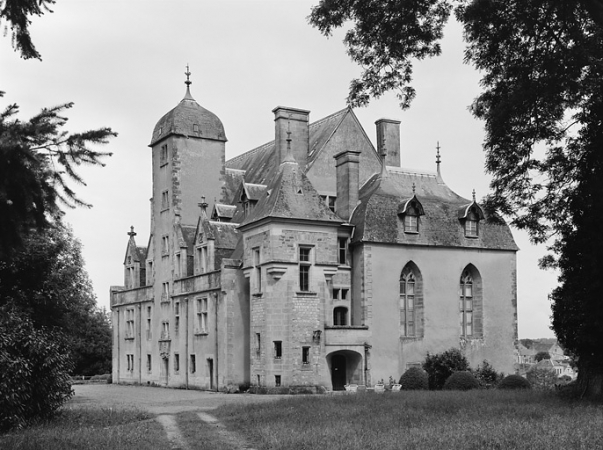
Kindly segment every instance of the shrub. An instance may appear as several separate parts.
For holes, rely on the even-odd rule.
[[[481,388],[486,388],[495,387],[504,377],[504,373],[497,373],[494,369],[488,362],[489,361],[484,360],[482,365],[477,367],[478,368],[472,371],[472,372],[475,377],[478,381]]]
[[[542,367],[534,367],[527,373],[526,377],[528,381],[529,381],[533,388],[543,390],[549,390],[553,389],[557,381],[557,377],[555,372],[551,369]]]
[[[30,320],[20,316],[4,307],[0,313],[0,431],[21,427],[34,420],[48,418],[71,397],[72,393],[69,372],[73,367],[62,336],[57,333],[35,329]]]
[[[531,385],[529,381],[525,378],[519,375],[512,374],[514,375],[509,375],[505,377],[501,380],[497,386],[498,389],[531,389]]]
[[[432,355],[428,353],[425,361],[423,364],[423,369],[428,373],[429,389],[436,390],[442,389],[446,380],[455,372],[469,370],[469,364],[467,360],[460,350],[453,348],[442,353]]]
[[[410,367],[400,378],[399,382],[402,390],[428,390],[428,374],[422,369],[418,367]]]
[[[448,390],[459,390],[464,391],[473,389],[477,389],[481,386],[478,381],[470,371],[458,371],[460,372],[455,372],[448,378],[444,384],[443,389]]]

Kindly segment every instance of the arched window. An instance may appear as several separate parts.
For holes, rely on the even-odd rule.
[[[404,337],[423,337],[423,313],[422,284],[420,272],[414,263],[409,262],[403,270],[400,277],[399,292],[400,324],[400,334]]]
[[[347,326],[347,317],[348,309],[345,307],[336,307],[333,311],[333,325],[336,326]]]
[[[480,338],[483,334],[482,318],[481,314],[482,308],[481,279],[476,269],[471,264],[464,269],[460,278],[459,295],[460,333],[462,337],[475,338]]]

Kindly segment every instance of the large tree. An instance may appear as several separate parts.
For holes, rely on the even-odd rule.
[[[439,54],[444,25],[453,12],[464,27],[466,46],[465,60],[480,69],[482,92],[470,106],[474,115],[485,122],[486,169],[492,176],[491,193],[485,201],[487,208],[503,214],[518,228],[527,230],[534,243],[552,242],[549,253],[541,264],[560,268],[560,287],[553,292],[553,328],[561,344],[578,361],[579,383],[585,393],[594,396],[603,396],[603,308],[600,300],[600,275],[603,271],[603,254],[597,222],[603,215],[602,159],[603,125],[603,1],[596,0],[324,0],[312,10],[309,21],[327,36],[337,27],[347,27],[345,42],[351,58],[363,67],[362,75],[351,83],[349,103],[360,106],[390,90],[397,91],[403,108],[407,108],[415,94],[411,86],[413,61]]]

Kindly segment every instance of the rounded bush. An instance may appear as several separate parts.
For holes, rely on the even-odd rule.
[[[529,381],[525,378],[519,375],[512,374],[514,375],[509,375],[503,378],[496,388],[500,389],[531,389],[531,385]]]
[[[428,390],[428,376],[427,372],[422,369],[418,367],[410,367],[400,378],[399,383],[401,386],[401,390]]]
[[[455,372],[446,380],[444,384],[443,389],[448,390],[460,390],[464,391],[466,390],[477,389],[480,387],[478,381],[471,372],[467,371],[458,371],[460,372]]]

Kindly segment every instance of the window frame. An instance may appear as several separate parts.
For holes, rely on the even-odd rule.
[[[400,324],[403,328],[403,333],[401,334],[405,337],[417,337],[417,313],[416,303],[417,297],[417,278],[412,268],[405,268],[400,277],[400,287],[399,291],[400,313],[402,317],[400,319]]]
[[[470,271],[466,269],[461,276],[459,290],[459,310],[460,316],[461,336],[467,338],[471,338],[475,336],[475,302],[476,298],[475,293],[475,285],[474,278]],[[467,289],[470,285],[470,294],[467,296]]]
[[[299,272],[298,283],[299,291],[304,292],[311,292],[310,288],[311,284],[311,272],[313,253],[313,247],[304,245],[299,245],[297,254],[298,258],[298,268]]]
[[[278,360],[282,359],[283,350],[282,347],[282,341],[278,340],[274,341],[273,340],[274,359],[278,359]]]

